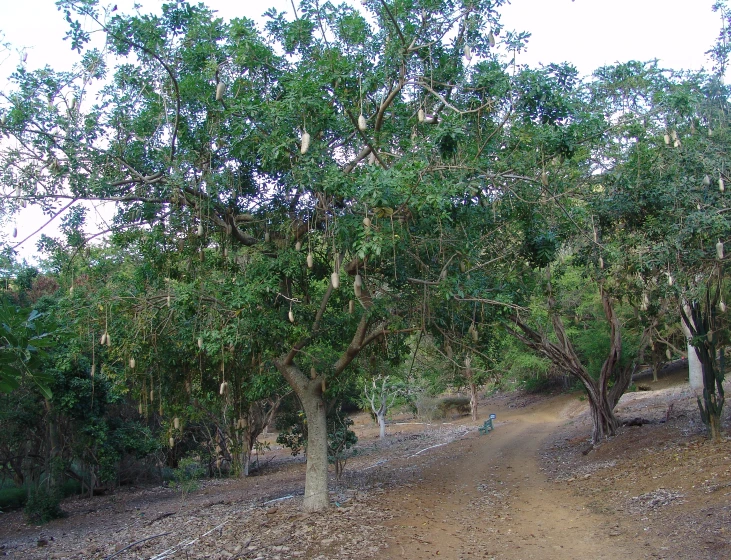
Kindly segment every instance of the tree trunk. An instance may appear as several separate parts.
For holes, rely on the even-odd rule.
[[[702,392],[703,388],[703,372],[702,365],[699,359],[695,348],[688,341],[687,346],[688,361],[689,375],[689,383],[692,389],[697,392]]]
[[[472,420],[477,422],[478,418],[477,407],[478,406],[477,393],[478,393],[476,384],[471,381],[469,385],[470,393],[470,404]]]
[[[692,333],[681,316],[681,326],[687,342],[687,349],[689,376],[689,384],[696,394],[702,393],[704,387],[703,378],[703,372],[702,365],[695,348],[691,343]],[[688,319],[692,321],[691,314],[689,306],[685,303],[684,308]]]
[[[275,366],[286,379],[302,403],[307,423],[307,449],[305,491],[303,506],[304,511],[313,512],[321,511],[329,507],[328,480],[327,432],[326,415],[326,408],[323,396],[323,387],[324,379],[320,376],[316,376],[311,379],[307,377],[294,365],[287,365],[284,360],[275,360]]]
[[[713,308],[717,305],[717,301],[712,301],[709,289],[703,306],[700,302],[694,301],[682,307],[681,314],[685,325],[693,337],[698,341],[698,346],[692,347],[701,365],[703,388],[702,392],[703,400],[697,395],[697,400],[702,420],[707,427],[711,439],[718,441],[721,435],[722,427],[722,416],[725,399],[723,384],[725,373],[725,355],[722,347],[720,352],[717,352],[718,334],[712,334],[718,331],[718,326],[714,321]]]
[[[329,504],[327,473],[328,466],[327,443],[326,409],[321,389],[321,380],[316,379],[317,383],[309,382],[306,391],[299,395],[304,408],[307,421],[307,457],[305,491],[303,506],[305,511],[314,512],[326,509]]]
[[[60,436],[58,422],[58,416],[52,405],[51,401],[46,398],[45,402],[48,431],[48,439],[49,443],[46,461],[45,470],[47,478],[47,488],[54,488],[60,484],[61,473],[58,472],[58,467],[57,460],[61,454]]]
[[[250,473],[251,451],[251,446],[248,441],[245,440],[241,454],[242,473],[244,477],[248,477]]]
[[[247,405],[245,416],[243,409],[241,412],[244,426],[241,430],[241,473],[244,476],[248,476],[250,472],[250,467],[252,452],[260,434],[266,433],[266,428],[276,413],[283,397],[279,396],[275,399],[261,400],[252,402]]]
[[[597,385],[586,380],[582,380],[586,390],[592,421],[593,428],[592,433],[592,442],[596,443],[600,441],[604,438],[614,436],[619,425],[619,422],[613,411],[614,406],[610,404],[606,391],[602,391]]]
[[[382,408],[378,410],[376,415],[379,427],[379,438],[384,440],[386,433],[385,435],[386,429],[386,422],[385,417],[386,411]]]
[[[473,372],[471,365],[471,356],[468,354],[465,358],[464,363],[465,367],[465,371],[464,375],[467,380],[470,393],[470,405],[471,417],[473,421],[477,421],[478,417],[477,412],[477,386],[474,381]]]
[[[710,414],[709,417],[709,436],[713,441],[718,442],[720,441],[722,432],[722,420],[719,414]]]
[[[371,410],[377,421],[379,426],[379,439],[385,439],[386,420],[385,418],[388,410],[389,402],[388,386],[387,385],[388,376],[382,379],[380,389],[378,386],[377,380],[373,380],[372,385],[372,392],[369,392],[367,384],[364,388],[364,394],[370,405]],[[379,402],[378,409],[376,406],[376,401],[377,397]]]
[[[274,361],[275,367],[283,375],[302,403],[306,417],[308,434],[305,491],[303,510],[310,512],[324,511],[329,505],[328,484],[328,452],[326,410],[323,394],[325,389],[325,378],[317,374],[313,368],[311,378],[307,377],[294,363],[295,358],[311,341],[320,328],[320,322],[325,312],[328,300],[334,288],[331,282],[324,295],[311,330],[311,334],[298,342],[285,354]],[[369,332],[370,313],[363,313],[350,343],[332,367],[331,375],[339,376],[367,345],[385,334],[388,320],[383,320]],[[373,306],[370,294],[364,285],[359,301],[367,311]]]

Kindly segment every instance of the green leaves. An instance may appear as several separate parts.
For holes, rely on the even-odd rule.
[[[0,308],[0,392],[9,392],[19,387],[25,377],[34,383],[46,398],[51,398],[52,394],[49,385],[52,377],[43,371],[44,360],[48,357],[48,349],[58,343],[56,323],[51,316],[32,309],[25,309],[11,305],[4,300]]]
[[[554,261],[559,245],[556,235],[551,231],[546,231],[539,233],[535,233],[525,239],[524,250],[526,256],[533,266],[537,268],[544,268]]]
[[[337,10],[338,14],[335,26],[338,32],[339,39],[346,45],[353,47],[357,47],[363,45],[366,41],[371,30],[365,18],[356,11],[351,9]]]

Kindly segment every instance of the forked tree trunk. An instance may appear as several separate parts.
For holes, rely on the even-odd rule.
[[[372,412],[376,418],[379,428],[379,438],[384,440],[386,433],[386,416],[389,404],[389,398],[387,380],[388,382],[388,375],[381,380],[381,385],[379,389],[377,378],[372,381],[372,389],[369,390],[367,384],[364,388],[364,394],[370,405]],[[378,400],[378,406],[375,405]]]
[[[598,442],[605,438],[614,436],[619,425],[619,421],[616,417],[613,410],[615,405],[610,404],[606,391],[602,391],[597,383],[588,383],[582,379],[587,395],[592,423],[592,442]]]
[[[302,403],[306,418],[308,431],[305,494],[303,505],[304,510],[310,512],[322,511],[329,506],[328,485],[328,457],[326,407],[323,395],[325,388],[325,378],[313,369],[311,377],[307,377],[294,363],[295,358],[314,338],[326,309],[327,303],[334,288],[331,282],[325,293],[311,330],[311,334],[298,342],[285,354],[274,361],[275,367],[283,375]],[[334,377],[339,376],[367,345],[385,334],[388,320],[383,320],[369,332],[370,314],[366,312],[361,315],[358,326],[349,345],[332,366],[331,373]],[[367,312],[373,305],[370,294],[364,285],[359,300]],[[345,269],[354,275],[356,270]]]
[[[241,446],[240,461],[241,469],[240,471],[243,476],[248,476],[250,472],[250,464],[252,455],[252,451],[260,434],[265,433],[265,429],[276,413],[283,397],[280,396],[275,399],[269,399],[265,401],[256,401],[248,404],[247,411],[244,420],[244,426],[241,430]]]
[[[615,435],[619,422],[614,413],[614,408],[629,385],[638,364],[642,362],[645,348],[649,342],[651,328],[645,329],[641,340],[638,359],[629,367],[619,367],[622,346],[621,331],[621,324],[612,304],[611,298],[600,285],[600,294],[605,315],[610,327],[610,347],[597,381],[591,376],[581,362],[568,337],[560,317],[554,310],[554,301],[550,291],[550,273],[549,280],[548,308],[552,315],[552,324],[557,343],[552,342],[549,338],[526,325],[517,314],[513,316],[513,322],[520,330],[516,330],[506,327],[509,332],[532,349],[548,358],[556,365],[581,381],[586,391],[593,425],[592,434],[592,442],[597,444],[601,439]],[[610,379],[614,382],[610,388]]]

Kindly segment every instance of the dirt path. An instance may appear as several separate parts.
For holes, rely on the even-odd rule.
[[[450,559],[475,558],[528,559],[645,558],[636,554],[623,537],[625,529],[607,519],[606,515],[592,513],[567,489],[548,480],[537,465],[543,441],[566,419],[564,411],[574,405],[576,398],[560,397],[517,411],[508,409],[496,410],[498,420],[495,430],[486,436],[473,437],[455,444],[451,456],[425,470],[417,484],[409,489],[392,491],[388,498],[390,509],[400,512],[388,524],[392,539],[388,557],[394,559],[418,559],[436,556]]]

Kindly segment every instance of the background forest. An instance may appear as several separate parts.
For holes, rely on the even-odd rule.
[[[595,444],[614,434],[619,424],[613,409],[639,370],[688,356],[697,382],[699,413],[712,438],[720,438],[723,407],[724,348],[728,343],[729,260],[723,249],[731,231],[728,193],[729,89],[724,80],[729,40],[725,26],[710,54],[715,66],[709,71],[679,72],[645,61],[602,67],[585,79],[568,63],[525,68],[495,53],[498,42],[514,52],[524,48],[529,35],[504,29],[499,19],[502,0],[366,0],[357,8],[303,0],[291,15],[269,10],[263,32],[249,19],[224,21],[203,4],[166,3],[158,15],[120,14],[92,0],[59,0],[78,61],[72,72],[16,69],[12,89],[0,94],[0,217],[8,225],[25,205],[38,205],[49,215],[62,214],[62,236],[42,238],[38,266],[17,261],[13,239],[4,240],[0,352],[0,474],[5,507],[21,503],[39,520],[55,516],[63,492],[109,492],[130,481],[157,480],[193,463],[209,476],[249,475],[259,436],[275,420],[283,443],[308,454],[304,509],[314,511],[328,507],[328,463],[341,467],[354,442],[345,411],[370,408],[382,425],[389,405],[420,407],[445,391],[465,391],[476,417],[477,391],[521,386],[537,390],[554,382],[584,390],[590,407]],[[88,231],[89,203],[116,202],[108,231]],[[89,23],[107,38],[103,51],[90,46]]]

